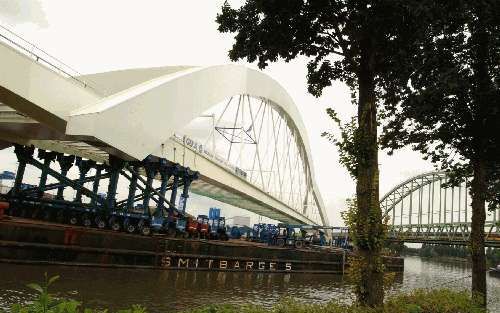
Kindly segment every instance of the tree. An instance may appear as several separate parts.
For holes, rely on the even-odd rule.
[[[485,202],[489,202],[490,208],[498,207],[500,200],[500,3],[496,0],[454,1],[436,1],[426,7],[429,24],[424,33],[414,44],[414,49],[400,51],[395,61],[407,65],[404,71],[394,72],[389,69],[382,76],[392,87],[386,89],[384,112],[386,123],[380,144],[391,151],[409,145],[422,153],[440,168],[448,171],[452,178],[450,183],[456,185],[472,175],[471,190],[472,208],[471,247],[473,267],[472,274],[472,287],[473,297],[486,304],[486,269],[484,246]]]
[[[347,84],[355,95],[358,109],[357,120],[355,156],[356,198],[357,205],[356,216],[357,251],[362,260],[363,271],[360,283],[357,288],[358,300],[365,305],[374,306],[383,303],[383,267],[381,257],[383,231],[382,218],[379,202],[379,188],[377,118],[378,95],[384,88],[378,74],[390,63],[392,54],[402,46],[406,45],[417,32],[413,26],[417,25],[418,18],[410,16],[406,5],[409,1],[387,0],[383,1],[355,0],[336,1],[332,0],[247,0],[241,8],[233,9],[226,1],[217,17],[220,32],[236,33],[234,45],[229,52],[230,59],[234,61],[245,58],[250,62],[257,61],[260,68],[266,67],[269,62],[274,62],[281,58],[288,62],[300,54],[311,58],[308,67],[308,90],[315,96],[320,96],[324,88],[331,85],[331,80],[339,80]]]

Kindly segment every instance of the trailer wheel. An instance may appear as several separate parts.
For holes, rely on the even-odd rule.
[[[146,225],[142,227],[140,231],[141,231],[141,234],[145,236],[149,236],[151,233],[151,228],[147,225]]]
[[[285,240],[281,238],[278,238],[276,242],[277,246],[282,247],[286,246],[285,245]]]
[[[151,233],[151,229],[148,222],[146,220],[142,219],[140,219],[137,224],[137,228],[139,232],[143,235],[147,236]]]
[[[84,214],[82,218],[82,222],[83,226],[88,227],[90,227],[92,225],[92,221],[90,216],[88,215],[90,214]]]
[[[70,216],[69,221],[69,223],[72,225],[77,225],[78,223],[78,216],[74,213]]]
[[[128,233],[134,233],[136,229],[135,225],[134,225],[131,223],[127,225],[126,229]]]
[[[295,247],[299,249],[303,247],[303,241],[297,240],[299,241],[295,241]]]
[[[135,226],[132,220],[127,218],[124,222],[124,226],[125,230],[129,233],[134,233],[136,229],[136,224]]]
[[[115,217],[111,217],[109,221],[109,224],[112,230],[117,231],[119,231],[121,228],[120,221]]]
[[[97,216],[95,219],[95,223],[98,228],[100,229],[104,229],[106,227],[106,223],[104,219],[104,218],[100,217],[102,216]]]

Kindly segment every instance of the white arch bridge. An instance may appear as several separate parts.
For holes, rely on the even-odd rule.
[[[385,216],[389,217],[389,236],[391,240],[407,242],[464,245],[468,243],[470,238],[472,212],[470,203],[469,188],[470,180],[466,179],[460,186],[446,188],[442,186],[449,180],[445,172],[431,172],[413,177],[403,182],[384,195],[380,202],[382,210]],[[495,210],[487,212],[487,217],[485,225],[485,246],[500,247],[500,207]]]
[[[106,163],[111,154],[125,160],[144,160],[149,154],[164,158],[200,172],[200,178],[191,184],[192,191],[283,222],[327,225],[328,221],[323,202],[316,185],[306,130],[294,102],[285,90],[274,80],[261,72],[234,65],[203,67],[188,67],[184,66],[153,68],[131,69],[86,75],[81,75],[64,64],[2,27],[0,41],[0,142],[5,147],[15,143],[78,156]]]

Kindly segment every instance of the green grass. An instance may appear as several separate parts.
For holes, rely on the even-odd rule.
[[[270,309],[266,309],[258,306],[234,306],[228,305],[220,306],[214,305],[186,311],[186,313],[483,313],[487,311],[478,307],[473,303],[468,292],[458,292],[445,289],[439,290],[416,290],[409,294],[399,295],[388,298],[383,307],[373,309],[354,305],[348,305],[332,302],[325,304],[306,304],[290,300],[283,301]]]

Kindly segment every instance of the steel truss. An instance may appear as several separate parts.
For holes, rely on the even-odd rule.
[[[413,177],[405,181],[394,188],[383,197],[380,202],[384,215],[390,219],[389,235],[390,239],[408,242],[419,242],[455,244],[466,244],[470,238],[472,213],[469,198],[469,178],[460,185],[455,187],[445,187],[448,180],[446,173],[442,172],[432,172]],[[485,238],[487,246],[500,246],[500,207],[487,214],[487,220],[485,224]]]
[[[99,164],[92,160],[85,160],[79,157],[38,149],[35,158],[35,148],[16,144],[15,151],[19,164],[13,187],[6,197],[10,205],[8,213],[12,215],[58,222],[103,228],[108,227],[116,231],[124,230],[130,233],[138,232],[146,235],[150,234],[152,228],[161,228],[172,222],[179,216],[184,216],[191,182],[199,177],[198,173],[167,160],[151,156],[142,161],[127,162],[110,155],[108,164]],[[27,164],[41,171],[40,179],[37,186],[22,184]],[[129,185],[128,195],[126,199],[117,199],[117,188],[120,177],[125,178]],[[73,166],[77,166],[79,175],[76,179],[67,178],[68,172]],[[64,198],[64,191],[67,187],[76,191],[75,197],[71,199]],[[107,178],[107,194],[98,193],[100,182]],[[48,176],[56,179],[57,183],[47,184]],[[161,183],[160,187],[154,187],[153,182],[157,178]],[[176,207],[178,189],[182,187],[181,194]],[[92,189],[85,188],[85,183],[92,183]],[[52,162],[58,164],[58,171],[51,166]],[[83,202],[83,196],[89,198],[90,202]],[[166,198],[166,191],[170,191],[170,198]],[[56,195],[49,193],[50,191],[56,191]],[[96,174],[88,175],[91,170]]]
[[[231,97],[228,101],[217,106],[206,112],[189,126],[180,131],[179,137],[184,137],[184,143],[190,146],[196,145],[196,150],[217,162],[225,165],[237,174],[260,189],[284,203],[296,211],[319,224],[325,224],[327,220],[326,214],[320,205],[314,190],[309,163],[302,139],[294,123],[285,111],[268,99],[251,97],[245,94]],[[204,127],[203,135],[190,135],[190,127],[195,128],[208,118],[212,118],[211,123]]]

